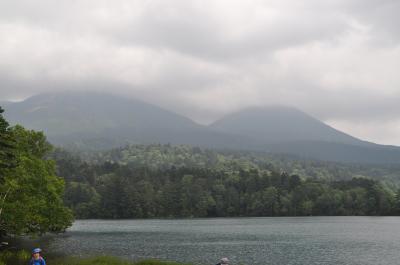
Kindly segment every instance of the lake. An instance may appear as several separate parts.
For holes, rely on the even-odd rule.
[[[146,258],[153,258],[198,264],[216,264],[221,257],[228,257],[234,264],[312,265],[310,264],[385,265],[400,264],[400,217],[307,217],[291,218],[238,218],[151,220],[120,220],[116,221],[102,220],[78,220],[64,235],[42,239],[41,246],[49,252],[80,256],[103,254],[112,255],[134,260]]]

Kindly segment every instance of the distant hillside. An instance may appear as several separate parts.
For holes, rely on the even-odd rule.
[[[285,153],[299,155],[303,157],[330,161],[349,162],[376,163],[391,163],[395,164],[400,163],[400,147],[379,145],[361,140],[335,129],[301,111],[294,108],[276,107],[251,108],[228,115],[210,125],[210,127],[220,132],[228,132],[253,138],[268,151],[276,153]]]
[[[294,108],[273,106],[275,107],[267,107],[249,108],[226,116],[210,125],[210,127],[222,132],[227,132],[249,136],[253,138],[269,144],[275,144],[299,141],[320,141],[364,146],[370,144],[335,129],[301,111]]]
[[[44,131],[52,143],[60,145],[96,149],[105,149],[119,146],[128,143],[155,143],[192,144],[204,146],[214,146],[221,147],[230,146],[238,148],[242,142],[239,138],[216,132],[210,131],[207,127],[200,125],[185,117],[150,104],[137,100],[106,94],[90,92],[65,92],[61,93],[47,93],[31,97],[24,101],[7,105],[5,116],[14,124],[21,124],[27,128]]]
[[[76,148],[97,150],[112,148],[127,144],[146,144],[157,143],[188,144],[194,146],[222,149],[241,150],[252,150],[266,152],[292,154],[313,159],[344,162],[400,164],[400,147],[378,145],[361,140],[339,131],[308,115],[294,108],[280,107],[252,108],[228,115],[209,126],[200,125],[183,116],[150,104],[141,101],[113,95],[89,92],[65,92],[40,94],[21,102],[7,104],[5,108],[5,116],[13,125],[18,123],[28,128],[38,130],[43,130],[53,144]]]

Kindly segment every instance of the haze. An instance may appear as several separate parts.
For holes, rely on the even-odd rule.
[[[15,1],[0,1],[0,101],[21,99],[43,92],[62,90],[90,90],[111,92],[147,101],[190,117],[198,122],[209,123],[226,114],[249,106],[280,105],[294,106],[353,136],[379,143],[400,145],[400,76],[397,71],[400,67],[400,2],[387,0],[349,0],[321,1],[313,0],[291,1],[236,1],[232,0],[170,1]]]

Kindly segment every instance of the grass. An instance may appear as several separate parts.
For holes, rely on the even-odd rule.
[[[58,258],[50,260],[46,260],[48,264],[55,265],[191,265],[173,262],[167,262],[155,260],[144,260],[136,262],[130,262],[119,258],[106,256],[98,256],[100,257],[86,258],[76,258],[72,257],[62,258]],[[27,265],[30,258],[30,254],[26,251],[20,251],[16,252],[8,251],[2,251],[0,254],[0,265]]]
[[[30,259],[31,255],[28,251],[23,250],[19,251],[10,251],[6,250],[0,252],[0,265],[11,265],[17,264],[15,265],[22,264],[26,264],[29,259]]]

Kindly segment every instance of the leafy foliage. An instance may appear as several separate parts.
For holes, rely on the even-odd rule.
[[[70,210],[64,206],[63,198],[64,186],[64,180],[55,175],[55,162],[44,158],[51,151],[52,147],[47,141],[43,133],[27,130],[20,126],[14,126],[16,127],[6,128],[6,133],[13,141],[12,151],[13,155],[4,160],[6,165],[11,160],[17,161],[11,166],[5,167],[3,178],[0,187],[1,200],[0,221],[0,234],[18,235],[35,234],[41,234],[47,232],[61,232],[71,225],[72,219],[72,214]]]
[[[15,153],[16,149],[16,145],[15,140],[12,136],[8,123],[1,114],[5,111],[0,107],[0,181],[3,181],[4,177],[8,172],[6,171],[16,167],[17,162]]]

